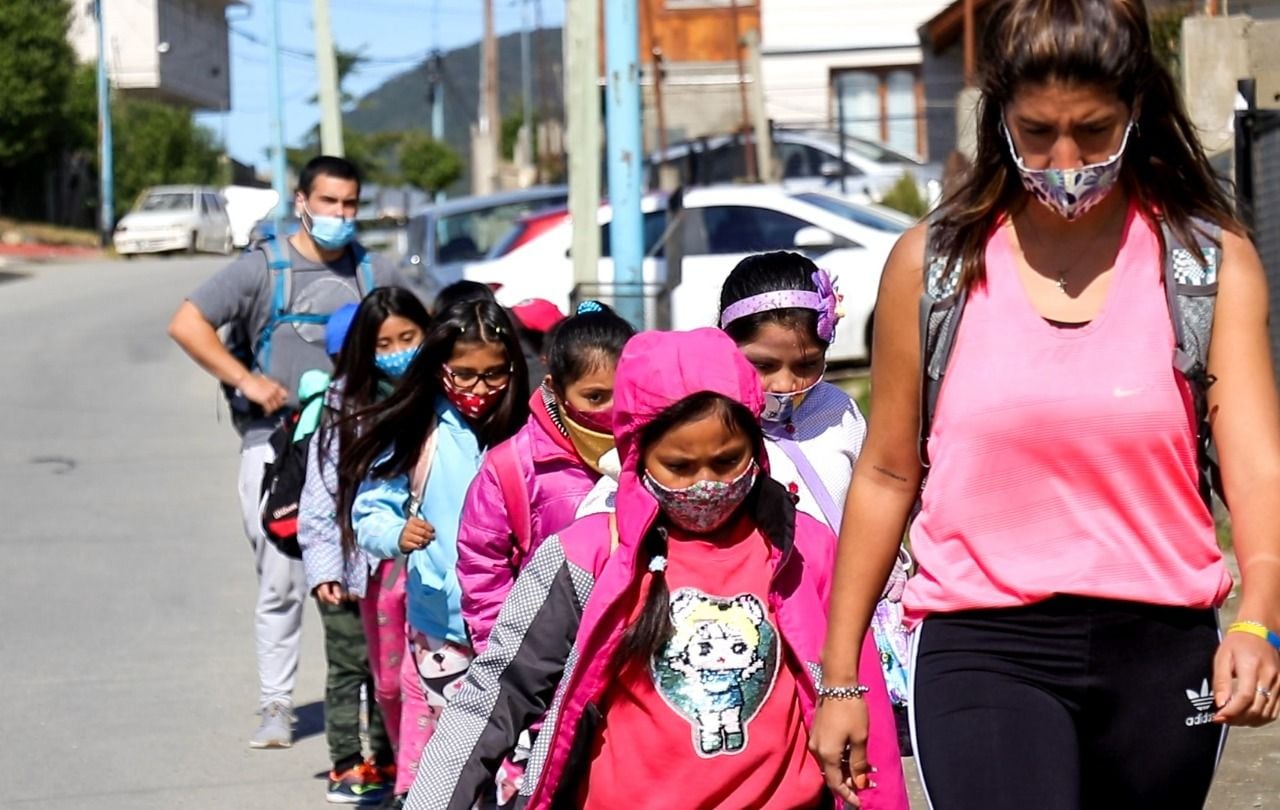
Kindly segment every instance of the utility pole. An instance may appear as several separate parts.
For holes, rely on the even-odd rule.
[[[746,137],[753,129],[746,86],[745,67],[742,51],[742,40],[740,32],[740,20],[738,0],[729,0],[732,23],[733,45],[737,63],[738,81],[742,118],[743,148],[747,177],[757,182],[761,180],[756,160],[755,150],[746,141]],[[755,140],[759,140],[760,134],[755,132]]]
[[[318,97],[321,114],[320,126],[321,150],[323,154],[342,157],[344,153],[339,81],[336,58],[333,42],[330,15],[330,0],[313,0],[315,43],[318,86]]]
[[[760,182],[773,182],[777,179],[774,174],[771,131],[767,115],[762,65],[760,34],[758,30],[750,29],[744,36],[744,43],[748,56],[748,61],[753,81],[752,86],[753,114],[755,135],[756,161]]]
[[[619,298],[615,299],[618,313],[639,329],[645,326],[645,300],[642,269],[643,253],[643,217],[641,207],[643,159],[639,76],[638,15],[637,0],[606,0],[605,7],[608,187],[612,214],[609,229],[614,272],[614,284]]]
[[[522,0],[521,13],[522,25],[520,43],[521,49],[522,123],[518,139],[516,161],[519,168],[521,186],[526,186],[534,180],[534,146],[536,139],[536,118],[533,107],[533,76],[530,21],[530,12],[528,0]]]
[[[103,246],[110,244],[114,228],[114,190],[113,143],[105,29],[102,13],[102,0],[94,0],[94,12],[97,25],[97,86],[99,125],[99,139],[100,159],[99,164],[100,220],[100,239]]]
[[[668,147],[662,86],[664,77],[663,54],[654,23],[653,15],[652,0],[641,0],[644,6],[645,24],[649,33],[652,81],[654,94],[654,102],[656,117],[657,139],[657,147],[660,154],[664,153]]]
[[[494,0],[484,0],[484,21],[480,84],[480,103],[477,126],[473,133],[472,145],[473,149],[473,191],[477,194],[489,194],[496,190],[497,178],[500,118],[498,94],[498,55],[494,24]]]
[[[271,137],[273,186],[279,196],[275,215],[277,222],[285,216],[292,196],[288,192],[286,155],[284,141],[284,121],[283,76],[280,46],[280,0],[267,0],[269,20],[270,79],[268,83],[270,94],[270,133]]]
[[[575,291],[579,293],[597,284],[600,253],[600,233],[597,219],[600,202],[601,153],[599,77],[599,35],[600,23],[599,0],[567,0],[564,36],[566,60],[565,85],[568,154],[569,204],[573,235],[571,253],[573,263]]]

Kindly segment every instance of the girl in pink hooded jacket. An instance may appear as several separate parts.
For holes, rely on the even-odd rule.
[[[544,542],[518,579],[481,654],[425,751],[407,808],[471,808],[520,729],[547,712],[517,805],[530,808],[635,806],[808,808],[836,806],[806,745],[807,730],[819,697],[819,665],[835,538],[828,526],[798,511],[787,490],[770,477],[759,420],[764,398],[758,374],[723,331],[706,329],[685,333],[643,333],[627,343],[616,376],[614,426],[621,463],[615,513],[588,516]],[[826,700],[859,700],[866,687],[825,690]]]

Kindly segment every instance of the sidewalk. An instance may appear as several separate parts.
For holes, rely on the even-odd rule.
[[[104,254],[103,249],[78,246],[31,243],[7,244],[0,243],[0,266],[14,262],[39,261],[54,261],[72,259],[86,259],[101,258]]]

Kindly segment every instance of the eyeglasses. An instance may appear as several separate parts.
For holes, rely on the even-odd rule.
[[[468,391],[475,388],[482,380],[490,390],[502,389],[510,380],[512,375],[512,366],[491,370],[481,373],[470,370],[456,371],[446,364],[442,366],[444,372],[456,389]]]

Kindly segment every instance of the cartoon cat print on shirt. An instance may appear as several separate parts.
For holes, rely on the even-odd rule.
[[[664,650],[655,657],[650,671],[657,691],[671,707],[691,722],[695,752],[703,757],[737,753],[746,747],[748,726],[766,700],[775,681],[778,667],[777,632],[766,618],[765,606],[751,593],[727,598],[708,595],[693,588],[682,588],[674,593],[670,601],[674,635]]]

